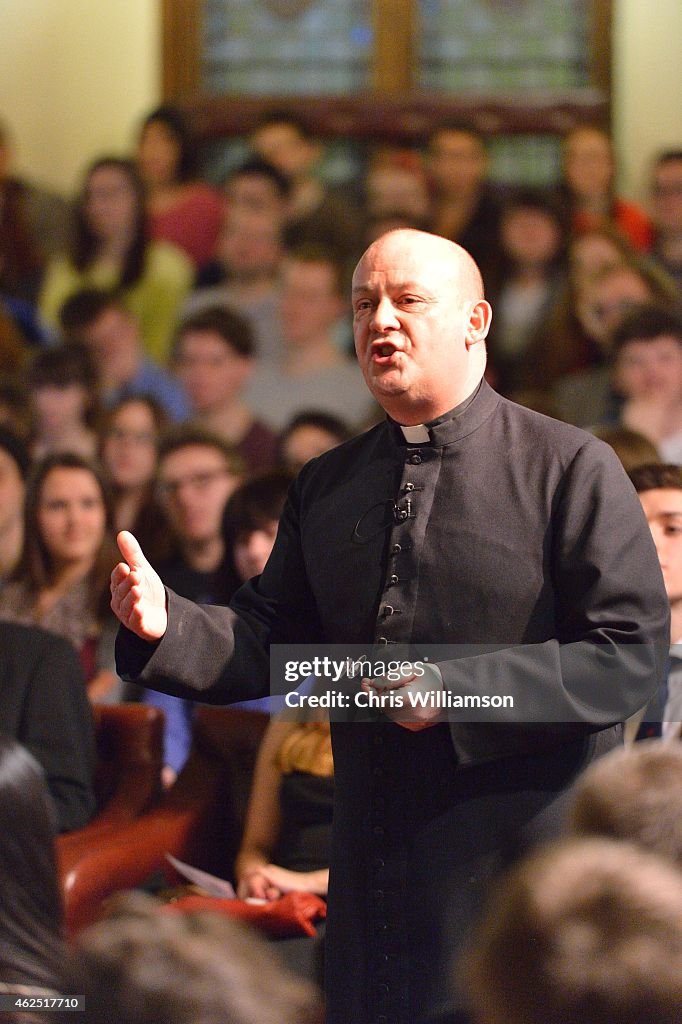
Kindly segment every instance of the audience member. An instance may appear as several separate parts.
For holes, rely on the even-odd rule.
[[[135,314],[128,310],[122,297],[113,292],[94,289],[84,289],[74,294],[65,301],[59,312],[60,325],[66,339],[82,342],[92,351],[96,363],[104,405],[112,406],[126,396],[151,395],[163,406],[170,419],[183,420],[190,414],[190,405],[182,387],[173,375],[145,355],[139,322]]]
[[[682,467],[656,463],[643,465],[632,470],[630,476],[640,499],[656,548],[662,572],[671,613],[671,645],[667,676],[658,695],[644,713],[635,720],[635,725],[644,717],[636,738],[662,735],[665,739],[680,739],[682,725],[682,576]]]
[[[554,394],[561,418],[579,426],[591,426],[612,418],[617,410],[617,400],[613,390],[609,361],[611,336],[624,317],[639,305],[654,303],[670,307],[672,298],[669,282],[655,271],[629,264],[606,268],[578,292],[576,299],[576,313],[583,330],[594,346],[598,356],[598,364],[566,376],[555,383]]]
[[[422,159],[418,153],[410,150],[383,147],[372,156],[364,180],[364,207],[365,219],[372,218],[402,216],[414,226],[428,223],[430,209],[430,196],[425,167]]]
[[[274,463],[277,439],[273,431],[256,418],[243,397],[245,388],[254,368],[255,350],[252,330],[247,320],[224,305],[206,308],[183,321],[178,330],[173,352],[173,365],[191,403],[195,422],[219,434],[235,446],[248,471],[263,470]]]
[[[54,453],[71,452],[90,458],[96,453],[98,419],[100,410],[97,368],[89,351],[80,342],[42,350],[36,353],[26,373],[35,427],[31,445],[32,457],[37,460]]]
[[[205,266],[214,256],[222,218],[222,201],[218,192],[206,183],[197,180],[195,163],[196,147],[186,116],[176,107],[166,104],[155,109],[145,117],[139,134],[136,157],[137,165],[146,190],[149,233],[151,238],[172,243],[183,250],[197,268]]]
[[[491,895],[486,915],[475,936],[463,974],[464,987],[476,1024],[664,1024],[680,1024],[682,1009],[682,878],[679,871],[660,858],[626,844],[594,839],[573,842],[541,851],[514,871]]]
[[[269,725],[260,748],[255,770],[244,833],[235,867],[239,896],[275,900],[288,891],[297,890],[326,895],[328,886],[333,790],[333,764],[329,723],[325,721],[296,722],[284,719],[274,719]]]
[[[30,464],[30,460],[27,448],[18,436],[0,424],[0,588],[15,569],[19,561],[23,545],[23,525],[25,486]]]
[[[652,212],[655,229],[653,252],[655,258],[663,268],[676,282],[680,299],[682,303],[682,149],[663,151],[655,159],[652,174]]]
[[[486,284],[496,256],[499,240],[499,223],[501,200],[500,191],[487,180],[488,158],[485,141],[482,135],[470,125],[456,124],[444,124],[433,132],[428,143],[427,164],[432,186],[431,231],[457,242],[470,253],[480,268]]]
[[[150,552],[155,563],[168,556],[170,540],[168,526],[155,494],[155,485],[158,446],[161,435],[168,427],[168,418],[159,403],[152,396],[138,396],[124,399],[111,409],[106,417],[100,440],[100,458],[112,487],[114,526],[115,532],[132,529],[147,537]]]
[[[333,764],[329,722],[322,720],[294,721],[284,717],[271,720],[262,742],[255,767],[242,842],[234,865],[238,896],[272,901],[291,891],[309,892],[326,897],[328,887],[333,803]],[[324,927],[322,923],[315,938],[301,937],[278,943],[278,949],[292,970],[321,984],[322,950]]]
[[[619,412],[619,423],[642,434],[654,444],[663,461],[673,463],[682,463],[682,320],[665,310],[652,306],[643,306],[631,312],[614,331],[611,338],[612,377],[614,389],[623,402]]]
[[[287,468],[275,468],[249,477],[236,488],[225,506],[222,524],[222,534],[227,563],[228,572],[232,574],[235,587],[262,573],[275,541],[279,520],[283,510],[289,488],[294,478],[294,472]]]
[[[200,287],[191,295],[183,308],[183,319],[209,307],[224,306],[244,316],[249,322],[253,331],[259,360],[275,358],[282,348],[279,320],[280,283],[279,278],[283,253],[280,218],[275,215],[266,218],[261,212],[255,214],[246,212],[242,207],[226,213],[217,249],[217,264],[206,287]]]
[[[569,833],[580,838],[601,838],[630,842],[673,863],[682,868],[682,744],[661,743],[653,738],[632,746],[614,749],[588,767],[576,782],[568,822]]]
[[[547,329],[547,321],[553,307],[565,298],[567,287],[566,256],[567,233],[561,211],[549,195],[538,190],[525,189],[519,191],[505,203],[500,221],[500,256],[495,272],[490,274],[489,296],[495,310],[495,316],[488,339],[490,366],[497,389],[507,395],[523,388],[537,387],[550,388],[557,372],[557,361],[553,351],[554,339]]]
[[[146,228],[144,189],[133,163],[116,157],[103,157],[91,164],[87,171],[77,205],[75,241],[69,253],[53,258],[48,265],[40,297],[40,309],[47,322],[57,327],[59,311],[65,300],[83,288],[119,289],[127,307],[138,318],[146,353],[160,363],[165,362],[178,311],[191,286],[193,275],[192,265],[182,251],[166,242],[150,240]]]
[[[58,995],[62,990],[60,982],[65,950],[62,943],[63,912],[58,882],[55,848],[55,813],[41,768],[34,758],[12,737],[0,735],[0,884],[3,888],[0,903],[0,993],[4,995],[29,996]],[[3,1019],[21,1024],[30,1019],[25,1012],[3,1011]]]
[[[343,420],[324,412],[316,410],[305,410],[292,418],[284,428],[279,439],[279,453],[278,462],[296,473],[309,461],[349,439],[353,435]]]
[[[234,590],[234,580],[226,568],[226,552],[221,527],[225,503],[237,484],[242,466],[234,448],[220,436],[202,428],[189,425],[179,427],[164,436],[159,447],[157,478],[157,491],[170,528],[172,554],[156,567],[164,583],[186,598],[202,604],[225,604]],[[163,779],[166,786],[170,786],[187,759],[191,744],[194,703],[150,690],[144,692],[144,700],[163,709],[166,714]]]
[[[274,429],[281,430],[292,416],[306,408],[316,408],[344,418],[353,425],[362,423],[370,414],[373,407],[362,385],[362,378],[356,362],[345,357],[334,340],[333,330],[346,308],[342,266],[329,252],[311,247],[294,251],[285,262],[282,275],[281,324],[284,347],[281,360],[260,365],[255,371],[247,391],[247,402]]]
[[[69,241],[71,228],[71,212],[67,203],[57,195],[31,183],[13,173],[13,148],[9,128],[0,121],[0,292],[12,298],[33,303],[36,299],[46,258],[64,250]]]
[[[84,827],[95,811],[94,779],[95,751],[92,714],[86,693],[83,671],[74,647],[68,640],[40,628],[0,621],[0,731],[20,742],[36,759],[42,768],[54,807],[57,829],[61,833]]]
[[[0,619],[41,626],[70,640],[80,654],[91,700],[115,700],[119,693],[119,682],[114,666],[115,624],[108,607],[107,578],[115,559],[110,498],[99,468],[78,454],[66,453],[49,456],[38,465],[30,479],[26,496],[24,522],[24,545],[19,563],[0,593]]]
[[[76,992],[85,996],[85,1010],[77,1015],[83,1024],[321,1024],[321,1010],[315,989],[285,972],[268,944],[240,924],[219,914],[159,914],[157,905],[140,894],[130,895],[113,916],[80,934],[68,954],[62,974],[62,991]],[[74,1014],[64,1014],[64,1024],[71,1024]]]
[[[288,177],[273,165],[257,156],[248,160],[233,170],[227,177],[224,187],[229,215],[234,217],[255,218],[262,218],[264,223],[276,225],[281,233],[286,223],[291,187]]]
[[[578,232],[607,224],[611,224],[621,231],[636,248],[645,251],[650,250],[653,240],[653,229],[648,217],[638,206],[614,195],[615,163],[611,139],[606,132],[596,126],[579,126],[568,133],[563,142],[563,191],[572,217],[573,231]]]
[[[316,172],[322,155],[322,146],[301,119],[285,111],[267,113],[249,137],[254,152],[280,170],[289,180],[291,190],[284,236],[285,245],[290,249],[306,245],[317,245],[329,249],[342,264],[349,265],[358,257],[361,244],[361,227],[359,210],[337,191],[324,184]]]
[[[628,472],[646,463],[654,463],[661,460],[654,444],[645,436],[622,425],[595,427],[594,434],[610,446],[616,453],[624,468]]]

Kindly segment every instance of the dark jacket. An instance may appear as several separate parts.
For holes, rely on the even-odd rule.
[[[58,831],[64,832],[83,827],[95,812],[94,778],[95,752],[92,713],[87,697],[83,673],[76,650],[67,639],[39,628],[0,621],[0,729],[22,743],[34,756],[44,769],[47,784],[55,805]]]
[[[619,723],[655,691],[668,643],[668,605],[653,544],[637,498],[613,452],[592,436],[509,403],[484,384],[465,410],[431,424],[429,446],[407,446],[397,425],[387,422],[310,463],[293,486],[272,556],[262,576],[239,590],[229,609],[200,609],[170,594],[168,631],[143,670],[150,648],[126,633],[120,637],[121,668],[134,675],[153,671],[175,679],[167,687],[196,686],[210,701],[244,698],[267,685],[269,643],[382,645],[390,653],[394,644],[441,645],[439,663],[446,689],[457,694],[513,693],[519,711],[492,722],[455,721],[412,733],[376,714],[376,721],[332,723],[336,786],[326,962],[329,1022],[414,1024],[448,1008],[453,957],[474,917],[491,876],[530,843],[555,831],[568,788],[579,771],[597,754],[620,741]],[[442,645],[469,645],[454,653]]]

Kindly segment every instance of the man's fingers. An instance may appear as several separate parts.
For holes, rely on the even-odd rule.
[[[142,569],[146,567],[148,563],[144,554],[138,542],[132,533],[128,531],[121,531],[117,537],[118,546],[122,556],[126,563],[133,569],[138,568]]]

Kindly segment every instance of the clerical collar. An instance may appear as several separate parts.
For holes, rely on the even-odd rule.
[[[425,424],[419,424],[411,426],[398,425],[406,442],[411,445],[430,443],[433,439],[433,429],[444,423],[451,421],[463,414],[476,397],[481,387],[481,381],[472,394],[457,406],[433,420]]]

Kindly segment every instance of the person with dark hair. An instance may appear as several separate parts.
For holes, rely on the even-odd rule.
[[[213,259],[222,219],[222,202],[218,191],[196,177],[196,143],[193,137],[188,119],[180,109],[170,104],[164,104],[151,111],[143,120],[139,133],[136,156],[137,166],[146,189],[149,233],[151,238],[170,242],[182,249],[199,270]]]
[[[173,374],[144,354],[143,341],[137,316],[129,311],[121,294],[89,287],[75,293],[66,300],[59,311],[60,324],[65,340],[82,343],[91,351],[97,366],[104,405],[111,406],[126,397],[148,395],[159,401],[170,418],[177,421],[186,419],[190,413],[190,404],[182,387]]]
[[[51,455],[37,465],[28,482],[24,516],[24,543],[20,561],[0,593],[0,619],[41,626],[70,640],[80,655],[91,699],[112,701],[119,696],[119,683],[113,664],[113,623],[106,603],[106,582],[114,560],[112,507],[108,487],[98,465],[73,452]]]
[[[92,353],[81,343],[76,342],[36,351],[26,373],[35,426],[31,447],[33,458],[37,460],[47,455],[60,452],[74,452],[85,457],[92,457],[96,451],[100,409],[98,372]]]
[[[637,492],[652,534],[662,572],[671,615],[670,642],[670,656],[666,675],[657,694],[643,713],[637,717],[628,729],[639,739],[660,735],[667,739],[679,739],[681,735],[682,711],[682,600],[682,467],[670,464],[652,463],[637,467],[630,472],[629,476]]]
[[[18,563],[23,545],[23,524],[25,485],[30,465],[28,449],[18,436],[0,424],[0,589],[7,578],[15,569]]]
[[[682,1008],[682,875],[664,860],[625,843],[594,839],[563,843],[534,855],[508,876],[491,894],[485,915],[472,940],[462,973],[462,985],[476,1024],[680,1024]]]
[[[500,218],[500,256],[496,267],[490,274],[488,293],[496,311],[488,341],[492,378],[498,391],[509,396],[520,390],[532,388],[549,390],[556,379],[556,358],[552,350],[556,340],[547,332],[547,322],[557,304],[565,301],[568,282],[566,256],[568,234],[565,216],[553,197],[546,191],[528,188],[518,190],[505,201]]]
[[[92,712],[87,697],[83,670],[73,645],[66,639],[38,627],[0,621],[0,732],[17,739],[36,759],[42,767],[53,804],[57,830],[62,833],[83,827],[91,819],[96,807],[94,790],[95,746]]]
[[[48,265],[39,300],[41,313],[50,325],[57,328],[60,309],[67,298],[81,289],[90,287],[119,290],[127,307],[138,319],[146,352],[160,364],[165,362],[179,309],[190,289],[193,278],[192,265],[183,252],[169,243],[150,239],[146,224],[144,188],[133,162],[116,157],[105,156],[94,161],[87,169],[76,208],[76,228],[74,244],[68,254],[53,258]]]
[[[275,468],[249,477],[238,486],[229,499],[225,507],[222,523],[222,533],[228,565],[235,581],[235,587],[261,574],[265,567],[275,541],[279,522],[290,486],[294,479],[294,473],[287,468]]]
[[[623,401],[619,415],[619,423],[646,436],[656,447],[663,462],[682,463],[682,320],[668,310],[653,306],[644,306],[633,310],[616,328],[611,336],[611,357],[613,386]]]
[[[674,863],[678,868],[682,868],[682,743],[663,743],[650,739],[625,748],[615,749],[588,767],[575,784],[568,819],[568,833],[579,838],[601,838],[631,842]]]
[[[328,1024],[368,1024],[384,1018],[392,1024],[418,1024],[460,1009],[448,987],[449,965],[464,942],[491,878],[523,849],[558,832],[569,788],[585,765],[622,741],[622,721],[647,702],[661,679],[670,613],[651,538],[639,502],[612,450],[585,432],[522,408],[496,394],[483,379],[491,314],[477,266],[464,249],[441,237],[411,230],[389,233],[371,245],[355,269],[352,292],[356,352],[367,387],[388,415],[377,426],[306,465],[290,488],[271,556],[260,576],[238,589],[228,608],[199,608],[165,589],[131,534],[118,535],[123,559],[112,573],[112,606],[122,623],[116,652],[124,675],[218,703],[264,695],[270,686],[270,656],[286,645],[302,671],[298,645],[349,652],[352,676],[340,692],[349,702],[331,710],[335,785],[326,966]],[[392,672],[392,658],[407,658],[407,672]],[[363,652],[358,680],[352,660]],[[327,704],[336,693],[327,676]]]
[[[255,416],[244,397],[247,384],[255,366],[256,354],[252,329],[247,319],[225,306],[206,307],[183,320],[178,328],[173,349],[173,366],[192,404],[194,422],[225,437],[237,449],[248,471],[262,470],[273,464],[277,440],[274,432]]]
[[[321,1024],[321,1009],[316,991],[300,979],[295,979],[280,965],[269,944],[241,924],[217,914],[180,914],[160,912],[157,903],[139,894],[130,894],[116,906],[108,918],[79,934],[68,954],[62,973],[62,990],[85,995],[85,1009],[77,1015],[82,1024]],[[72,1012],[56,1018],[70,1024],[74,1016]]]
[[[225,180],[224,189],[231,215],[239,214],[260,216],[269,222],[279,223],[283,227],[286,221],[288,205],[291,192],[291,183],[288,177],[274,165],[258,157],[252,157],[231,171]]]
[[[278,445],[278,462],[297,473],[307,462],[351,438],[353,433],[342,419],[326,412],[317,410],[304,410],[292,418],[280,433]]]
[[[652,213],[655,231],[653,249],[653,254],[658,263],[677,283],[682,303],[682,149],[669,149],[658,154],[654,160],[651,176],[651,193]]]
[[[472,256],[481,270],[486,284],[493,267],[499,242],[499,227],[502,199],[502,191],[487,179],[489,161],[485,138],[472,124],[449,122],[436,128],[429,137],[426,160],[432,187],[431,230],[462,245]]]
[[[323,154],[323,146],[302,119],[285,110],[266,112],[249,137],[250,146],[256,154],[276,167],[289,181],[290,193],[283,239],[288,250],[306,245],[318,245],[330,250],[343,265],[355,260],[361,245],[362,230],[359,209],[337,190],[323,182],[316,171]]]
[[[614,188],[616,168],[612,142],[607,132],[597,126],[581,125],[572,129],[564,138],[562,151],[563,169],[562,188],[571,217],[573,231],[577,233],[607,224],[614,225],[638,250],[649,251],[653,241],[653,227],[648,217],[638,206],[615,195]]]
[[[170,550],[157,566],[160,575],[166,584],[191,601],[207,604],[220,604],[229,601],[235,587],[235,580],[229,569],[229,561],[221,527],[225,504],[239,482],[243,466],[236,449],[220,435],[194,424],[186,424],[167,431],[160,440],[156,476],[156,498],[165,516],[167,546]],[[163,781],[169,787],[185,763],[191,747],[194,703],[145,688],[144,699],[165,711]]]
[[[40,766],[31,754],[12,737],[0,735],[0,884],[2,895],[0,902],[0,993],[21,996],[58,995],[65,948],[62,941],[63,913],[58,881],[55,846],[55,812]],[[26,1020],[25,1013],[10,1011],[2,1014],[4,1019],[19,1022]]]

